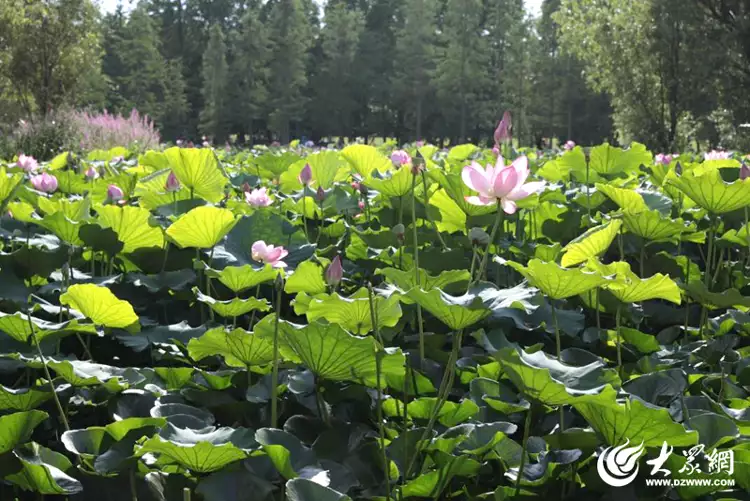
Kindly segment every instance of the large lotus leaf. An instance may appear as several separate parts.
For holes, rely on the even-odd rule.
[[[750,183],[746,180],[738,180],[731,183],[724,182],[718,169],[712,167],[705,169],[698,169],[686,170],[679,176],[673,171],[669,172],[665,179],[666,183],[676,187],[701,207],[715,214],[720,214],[733,211],[750,205]]]
[[[647,240],[657,241],[677,238],[682,233],[695,229],[686,226],[682,219],[673,220],[665,216],[656,210],[650,210],[637,213],[627,212],[623,213],[623,221],[627,230]]]
[[[750,225],[743,225],[739,230],[735,229],[729,229],[721,236],[721,240],[722,240],[738,245],[748,247],[746,246],[750,246]]]
[[[463,181],[460,173],[450,173],[439,170],[431,170],[428,175],[437,182],[442,189],[435,193],[430,199],[430,204],[435,206],[442,211],[445,210],[450,213],[452,209],[449,203],[443,201],[443,196],[439,193],[444,192],[448,197],[463,213],[465,221],[465,216],[479,216],[493,213],[497,211],[496,205],[484,206],[473,205],[466,201],[465,197],[477,194],[467,186]]]
[[[696,280],[692,280],[689,284],[683,285],[683,287],[693,300],[711,310],[729,308],[736,308],[743,311],[750,309],[750,297],[744,296],[738,290],[733,288],[727,289],[721,292],[712,292],[708,290],[703,282]]]
[[[586,261],[591,258],[596,257],[603,253],[607,250],[618,233],[623,222],[619,220],[613,220],[602,225],[592,228],[568,244],[563,249],[564,254],[561,261],[561,265],[566,268]]]
[[[25,490],[35,492],[41,495],[56,495],[71,496],[81,492],[84,486],[78,481],[65,473],[73,469],[72,463],[63,455],[35,443],[15,448],[11,457],[3,464],[1,473],[5,480]]]
[[[370,177],[374,171],[384,172],[392,168],[392,162],[374,147],[369,145],[356,144],[348,146],[341,151],[340,155],[348,162],[352,169],[362,177],[366,179]]]
[[[22,444],[30,440],[34,428],[49,417],[47,413],[35,410],[24,412],[18,412],[0,417],[0,454],[4,454],[18,445]]]
[[[76,319],[57,324],[36,318],[32,316],[31,319],[37,339],[41,341],[48,337],[70,333],[96,334],[96,327],[90,324],[82,324]],[[13,315],[0,312],[0,331],[11,337],[15,340],[22,343],[27,343],[32,333],[32,327],[26,314],[19,312],[12,314]]]
[[[343,161],[338,152],[332,151],[320,151],[306,157],[305,160],[311,167],[312,173],[312,178],[318,187],[321,187],[326,190],[332,187],[338,173],[341,168],[346,166],[346,162]]]
[[[13,389],[0,385],[0,410],[27,411],[34,409],[46,401],[53,397],[48,388],[25,388]]]
[[[654,407],[635,398],[627,400],[620,404],[617,400],[617,393],[613,388],[608,388],[600,394],[577,398],[572,404],[579,413],[584,417],[591,427],[599,433],[608,445],[621,445],[627,440],[635,444],[643,443],[646,447],[660,447],[665,441],[670,445],[679,447],[694,445],[698,440],[698,433],[686,430],[684,426],[673,421],[667,409]]]
[[[138,322],[138,318],[129,302],[117,298],[107,287],[90,284],[76,284],[69,287],[67,291],[60,296],[60,303],[79,311],[97,325],[115,328],[126,328]]]
[[[427,291],[419,287],[413,288],[406,293],[408,297],[437,318],[451,329],[455,331],[468,327],[491,315],[490,303],[492,299],[488,295],[492,288],[482,285],[472,289],[462,296],[452,296],[437,288]]]
[[[301,230],[291,225],[286,219],[271,211],[257,211],[249,216],[242,216],[227,237],[222,249],[217,248],[214,258],[224,258],[232,264],[250,264],[259,265],[251,257],[251,248],[254,242],[262,240],[271,245],[287,247],[291,254],[283,261],[290,263],[294,257],[296,250],[307,243]],[[303,259],[309,257],[308,253]]]
[[[215,203],[219,202],[224,196],[224,188],[228,181],[220,168],[213,150],[206,148],[185,148],[173,147],[164,151],[170,167],[182,185],[196,195],[210,202]]]
[[[664,299],[677,304],[681,304],[681,296],[679,286],[668,276],[657,274],[645,279],[638,277],[630,268],[629,263],[620,261],[605,265],[593,260],[586,265],[590,268],[599,272],[604,275],[615,275],[618,279],[604,287],[623,303],[631,303],[654,299]]]
[[[246,265],[241,266],[230,266],[226,267],[222,270],[206,269],[205,274],[213,278],[217,278],[220,282],[232,291],[238,293],[256,286],[263,283],[275,280],[280,270],[269,265],[261,267]]]
[[[495,257],[495,262],[508,265],[523,275],[533,286],[538,288],[547,296],[553,299],[563,299],[581,294],[610,282],[611,278],[594,271],[589,271],[578,268],[566,269],[552,262],[544,262],[538,259],[531,259],[525,267],[519,263]]]
[[[465,399],[458,403],[447,401],[441,406],[438,416],[438,421],[445,426],[451,427],[466,421],[476,415],[480,410],[476,403],[469,399]],[[433,414],[438,403],[438,398],[434,397],[422,397],[409,402],[407,406],[408,414],[410,418],[428,420]],[[394,399],[390,399],[385,403],[391,403]],[[396,411],[395,416],[400,415]],[[399,413],[403,414],[402,409]],[[389,414],[394,415],[391,411]]]
[[[151,213],[146,209],[138,207],[128,206],[121,207],[114,205],[99,206],[95,209],[98,215],[97,223],[104,228],[110,228],[116,233],[118,238],[123,244],[122,252],[129,253],[142,248],[156,247],[160,248],[164,247],[164,235],[162,229],[151,225]]]
[[[121,389],[120,381],[133,385],[143,382],[146,378],[136,370],[131,368],[126,369],[87,361],[69,360],[56,360],[52,358],[47,358],[47,366],[67,382],[76,387],[106,385],[111,391]],[[43,365],[35,359],[29,366],[39,368]]]
[[[653,162],[651,154],[644,145],[637,143],[633,143],[629,149],[625,150],[605,143],[601,145],[593,147],[590,153],[590,168],[599,174],[610,175],[625,172],[631,172],[635,171],[642,165],[649,165]]]
[[[164,153],[165,152],[150,150],[138,156],[138,165],[147,167],[152,170],[163,170],[169,168],[169,161]]]
[[[389,197],[398,197],[403,196],[411,192],[412,185],[414,176],[409,168],[402,168],[397,170],[389,172],[390,176],[381,177],[374,173],[372,177],[367,182],[368,186],[371,187],[383,195]]]
[[[438,288],[442,290],[455,289],[461,289],[465,290],[467,285],[471,280],[471,276],[468,270],[447,270],[440,273],[436,276],[433,276],[423,269],[418,269],[418,281],[413,270],[401,270],[397,268],[384,268],[376,271],[385,277],[403,291],[407,291],[414,287],[418,286],[425,290],[429,290]]]
[[[73,221],[82,221],[90,218],[90,208],[91,204],[88,198],[81,199],[49,198],[40,197],[37,202],[40,211],[46,215],[52,215],[58,213],[62,213],[69,219]]]
[[[87,457],[92,457],[100,455],[117,442],[123,440],[131,432],[136,430],[149,435],[166,424],[166,420],[162,418],[151,418],[131,417],[119,421],[115,421],[105,426],[93,426],[87,428],[67,431],[61,436],[61,440],[66,449],[72,453]]]
[[[271,307],[270,303],[264,298],[259,299],[252,297],[246,299],[234,298],[225,301],[221,301],[201,293],[197,288],[193,288],[198,301],[209,305],[212,310],[222,317],[237,317],[248,313],[252,311],[269,311]]]
[[[210,249],[219,243],[234,227],[238,220],[230,210],[209,206],[201,206],[193,209],[173,223],[166,231],[167,236],[181,248],[197,248]]]
[[[606,369],[603,362],[596,360],[581,366],[568,365],[539,351],[534,353],[520,352],[513,348],[504,348],[493,355],[501,364],[504,371],[515,385],[525,395],[547,405],[560,405],[573,403],[576,397],[582,395],[593,395],[602,391],[609,385],[619,386],[619,378],[615,371]]]
[[[302,444],[299,438],[285,431],[269,428],[261,428],[255,433],[255,438],[274,465],[284,478],[289,479],[298,477],[301,473],[323,472],[319,465],[314,452]]]
[[[171,171],[169,168],[157,171],[150,175],[139,180],[134,191],[134,195],[139,197],[139,206],[153,210],[159,207],[190,199],[190,190],[182,185],[178,191],[166,192],[166,183]]]
[[[187,347],[189,355],[192,359],[198,361],[211,356],[221,356],[227,365],[234,367],[246,367],[270,364],[273,360],[273,344],[268,338],[257,335],[238,328],[228,332],[221,328],[216,328],[208,331],[199,338],[190,340]]]
[[[372,387],[377,385],[376,371],[377,341],[372,337],[359,337],[349,334],[338,325],[334,324],[324,325],[317,322],[304,326],[281,320],[279,324],[280,349],[284,358],[299,361],[319,377],[335,381],[353,381]],[[399,350],[388,350],[382,357],[381,364],[382,383],[384,387],[387,374],[404,375],[404,354]],[[269,314],[255,326],[255,333],[272,340],[275,319]]]
[[[304,292],[312,295],[326,292],[327,285],[324,279],[324,269],[318,264],[311,261],[307,261],[301,263],[287,279],[284,287],[284,291],[291,294],[295,293]]]
[[[415,478],[406,483],[401,489],[401,493],[404,498],[415,497],[436,499],[440,498],[442,492],[446,489],[453,478],[458,475],[463,476],[470,476],[478,474],[481,464],[468,456],[452,456],[445,454],[449,459],[439,468],[428,472],[424,472]]]
[[[448,160],[452,162],[462,162],[466,160],[479,149],[477,146],[473,144],[468,143],[454,146],[448,152]]]
[[[23,182],[23,174],[18,173],[14,174],[7,174],[5,167],[0,167],[0,209],[3,203],[7,202],[13,192]]]
[[[330,323],[338,324],[348,331],[358,335],[364,335],[373,330],[373,326],[370,302],[366,289],[362,288],[350,297],[342,297],[337,292],[328,296],[322,295],[315,296],[309,303],[306,313],[309,322],[313,322],[321,318]],[[393,327],[397,324],[402,314],[398,296],[394,295],[386,299],[380,296],[374,296],[375,314],[378,328]]]
[[[698,432],[699,436],[699,442],[706,446],[706,450],[714,449],[723,445],[739,437],[741,433],[733,420],[725,416],[710,412],[707,412],[690,417],[687,421],[689,428]]]
[[[148,328],[137,334],[116,334],[117,339],[124,345],[138,352],[145,350],[154,345],[160,346],[169,349],[174,347],[175,343],[187,344],[189,340],[201,336],[207,329],[203,326],[193,328],[187,322],[183,321],[176,324],[162,324]]]
[[[300,160],[299,155],[286,151],[278,154],[273,152],[268,152],[254,159],[253,161],[263,172],[268,177],[277,178],[287,171],[291,165]]]
[[[429,205],[437,209],[437,214],[434,218],[435,223],[439,231],[451,233],[461,231],[466,231],[466,214],[461,208],[448,194],[444,189],[440,189],[431,196],[429,200]]]
[[[57,212],[47,216],[36,222],[41,226],[52,232],[63,241],[71,245],[79,246],[83,243],[79,235],[79,231],[81,223],[71,220],[62,212]]]
[[[637,213],[650,210],[642,195],[633,189],[621,188],[612,185],[596,183],[597,190],[603,193],[618,205],[622,209],[627,212],[633,213]]]
[[[286,484],[286,498],[290,501],[351,501],[350,497],[342,493],[308,479],[304,478],[295,478],[290,480]]]

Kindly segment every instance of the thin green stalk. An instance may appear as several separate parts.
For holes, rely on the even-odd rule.
[[[646,256],[645,252],[646,246],[642,244],[640,251],[640,278],[644,278],[645,276],[645,260]]]
[[[136,482],[135,474],[135,470],[134,468],[129,471],[129,482],[131,494],[131,500],[134,501],[138,501]]]
[[[747,206],[744,209],[745,223],[746,239],[747,243],[748,251],[750,251],[750,214]],[[748,252],[748,256],[750,256],[750,252]],[[747,267],[747,263],[745,263],[745,267]]]
[[[516,480],[514,497],[520,496],[521,480],[526,460],[529,435],[531,424],[533,406],[530,406],[525,419],[522,443],[522,451],[518,474]]]
[[[319,379],[316,375],[314,385],[315,387],[316,405],[317,406],[319,415],[324,424],[329,427],[331,426],[330,419],[322,393]]]
[[[279,342],[278,338],[280,317],[282,300],[283,286],[284,281],[282,275],[279,275],[276,282],[277,288],[277,302],[275,310],[275,320],[273,340],[273,360],[272,371],[271,422],[271,428],[277,428],[278,420],[278,404],[277,400],[278,382],[279,360]]]
[[[586,155],[586,185],[587,207],[587,219],[586,226],[588,227],[590,223],[591,219],[591,192],[589,184],[590,178],[590,160],[589,155]]]
[[[599,288],[596,288],[595,291],[596,296],[595,301],[595,307],[596,323],[597,329],[601,330],[600,308],[600,292]]]
[[[206,273],[206,293],[211,296],[211,287],[212,279],[210,275]],[[213,258],[215,247],[212,247],[209,256],[208,265],[209,269],[212,265]],[[213,308],[209,307],[209,312],[210,320],[214,322],[214,313]]]
[[[620,256],[620,261],[624,261],[625,259],[624,247],[623,236],[623,230],[621,226],[619,233],[618,234],[618,244]]]
[[[687,341],[688,339],[689,314],[690,310],[690,298],[689,294],[686,294],[685,304],[686,306],[684,324],[684,332],[683,343]],[[686,279],[686,284],[690,284],[690,260],[686,257],[687,264]]]
[[[618,303],[615,320],[616,324],[616,346],[617,352],[618,374],[622,380],[622,364],[621,341],[621,305]]]
[[[183,490],[183,501],[191,501],[191,493],[190,488],[186,487]]]
[[[398,218],[399,224],[403,224],[403,195],[399,195],[399,213]]]
[[[436,222],[432,221],[428,210],[429,200],[427,184],[426,179],[426,174],[424,170],[422,170],[422,176],[424,195],[425,198],[424,203],[426,216],[428,221],[432,224],[434,228],[439,241],[443,249],[447,249],[447,246],[437,226]]]
[[[36,334],[35,327],[31,319],[31,312],[27,310],[27,320],[31,330],[31,334],[39,356],[43,365],[43,369],[49,385],[61,419],[66,431],[70,431],[70,427],[64,410],[57,394],[56,391],[53,380],[48,368],[46,359],[41,348],[38,338]]]
[[[494,243],[496,234],[499,227],[500,223],[503,218],[503,211],[501,205],[498,203],[496,218],[490,235],[488,244],[485,252],[482,258],[481,264],[476,277],[472,279],[472,284],[477,281],[480,280],[484,273],[487,263],[490,251],[490,246]]]
[[[368,284],[368,291],[370,314],[372,324],[378,343],[376,355],[376,386],[377,402],[376,400],[378,426],[385,480],[386,492],[386,500],[391,501],[390,490],[389,462],[387,457],[385,445],[385,435],[382,402],[382,386],[381,382],[382,372],[382,358],[384,355],[384,347],[378,324],[377,314],[374,302],[372,283]]]
[[[421,287],[419,260],[419,250],[417,224],[416,209],[416,187],[417,175],[414,175],[412,179],[412,216],[413,238],[415,281],[417,287]],[[421,305],[417,302],[417,317],[419,337],[419,350],[420,362],[423,366],[425,358],[425,343],[423,327],[422,310]]]
[[[307,243],[308,242],[310,241],[308,233],[306,215],[306,197],[307,199],[304,189],[303,191],[302,206],[303,210],[302,217],[303,229]]]
[[[250,321],[249,325],[249,329],[252,330],[252,329],[256,314],[255,308],[252,312]],[[256,285],[256,290],[254,296],[257,300],[259,298],[260,292],[260,284]]]
[[[556,354],[559,361],[561,358],[561,342],[559,326],[556,309],[553,300],[550,300],[551,310],[555,333],[556,347]],[[561,405],[559,409],[560,433],[564,430],[564,407]]]

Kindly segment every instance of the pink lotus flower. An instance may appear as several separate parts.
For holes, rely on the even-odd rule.
[[[165,188],[167,192],[173,193],[179,191],[181,188],[181,184],[174,172],[170,172],[165,184]]]
[[[316,192],[316,197],[319,202],[323,202],[324,201],[326,197],[326,193],[322,186],[319,186]]]
[[[31,177],[30,181],[32,185],[36,190],[41,191],[47,193],[52,193],[57,190],[58,186],[58,181],[56,177],[45,172],[44,173]]]
[[[116,203],[123,199],[125,195],[124,194],[123,190],[114,184],[110,184],[107,189],[107,199],[112,202]]]
[[[356,181],[353,181],[351,184],[351,185],[353,189],[358,191],[360,188],[360,182]]]
[[[671,154],[666,154],[660,153],[656,155],[655,154],[654,160],[655,164],[659,164],[667,166],[671,164],[673,157]]]
[[[24,171],[28,173],[33,172],[38,168],[38,164],[37,160],[33,157],[22,154],[20,154],[17,161],[16,165]]]
[[[340,256],[337,255],[326,270],[325,275],[326,282],[330,285],[334,287],[340,283],[343,277],[344,272]]]
[[[563,148],[565,151],[569,151],[575,148],[576,144],[574,141],[570,140],[569,140],[564,143]]]
[[[281,260],[289,254],[282,246],[276,247],[272,245],[267,245],[264,241],[260,240],[252,244],[251,253],[252,259],[256,261],[271,265],[275,268],[283,268],[288,265]]]
[[[361,200],[358,203],[358,207],[360,210],[364,210],[365,208],[365,202]]]
[[[715,150],[705,153],[704,156],[705,160],[722,160],[731,158],[731,152],[719,150]]]
[[[305,186],[309,186],[312,181],[312,169],[309,163],[304,166],[297,179]]]
[[[496,144],[498,144],[510,142],[511,138],[511,134],[512,124],[511,115],[509,111],[505,111],[502,119],[499,123],[494,133],[494,139]]]
[[[89,166],[89,168],[85,170],[85,175],[88,179],[93,180],[98,179],[100,176],[99,171],[93,166]]]
[[[269,206],[273,203],[271,198],[268,196],[266,187],[255,189],[249,192],[247,190],[245,193],[245,199],[248,204],[256,208],[261,207],[265,207]]]
[[[412,159],[406,151],[402,150],[395,150],[391,155],[391,161],[396,167],[400,167],[411,163]]]
[[[527,156],[521,156],[514,160],[511,165],[505,166],[503,157],[498,157],[496,166],[488,165],[484,170],[476,161],[462,169],[462,178],[464,182],[470,189],[479,192],[479,196],[471,196],[465,197],[466,201],[473,205],[491,205],[499,201],[503,210],[508,214],[513,214],[517,211],[516,201],[523,199],[537,192],[543,188],[545,182],[537,182],[525,183],[530,173]]]
[[[416,147],[418,148],[422,148],[425,144],[426,143],[422,140],[417,140],[416,143]]]
[[[501,154],[500,148],[497,146],[496,146],[492,148],[492,153],[496,158],[500,156]]]

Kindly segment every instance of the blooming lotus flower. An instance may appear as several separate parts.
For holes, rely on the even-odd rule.
[[[672,163],[673,157],[671,154],[664,154],[660,153],[656,155],[655,154],[654,160],[655,164],[659,164],[667,166]]]
[[[543,188],[545,182],[537,182],[525,183],[530,173],[527,156],[521,156],[514,160],[511,165],[505,166],[503,157],[499,157],[495,166],[489,165],[484,170],[476,161],[462,169],[462,178],[464,182],[470,189],[479,192],[479,196],[473,196],[465,197],[466,201],[473,205],[491,205],[499,201],[503,210],[508,214],[513,214],[517,211],[516,201],[523,199]]]
[[[45,172],[42,174],[30,177],[30,182],[36,190],[41,191],[47,193],[53,193],[58,187],[58,181],[56,177]]]
[[[343,272],[344,272],[340,256],[337,255],[333,260],[327,269],[325,273],[325,278],[328,285],[335,287],[340,283],[343,277]]]
[[[165,184],[165,188],[167,192],[173,193],[179,191],[181,188],[181,184],[174,172],[170,172]]]
[[[574,141],[570,140],[569,140],[564,143],[563,148],[565,151],[569,151],[575,148],[576,144]]]
[[[289,254],[282,246],[276,247],[272,245],[268,245],[263,241],[261,240],[256,242],[252,245],[251,252],[252,259],[256,261],[271,265],[275,268],[283,268],[288,266],[281,260]]]
[[[512,124],[511,115],[509,111],[505,111],[502,119],[499,123],[494,133],[494,139],[496,144],[498,144],[510,142],[511,138],[511,134]]]
[[[115,203],[120,201],[125,197],[123,190],[115,184],[110,184],[107,189],[107,199]]]
[[[88,179],[93,180],[98,179],[100,176],[99,171],[93,166],[89,166],[89,168],[85,170],[85,175]]]
[[[297,179],[305,186],[309,186],[312,181],[312,169],[309,163],[304,166]]]
[[[411,163],[412,159],[406,151],[402,150],[395,150],[391,155],[391,161],[396,167],[400,167]]]
[[[740,168],[739,177],[742,181],[743,180],[750,178],[750,168],[747,164],[743,162]]]
[[[245,191],[245,199],[248,204],[256,208],[261,207],[265,207],[269,206],[273,203],[271,198],[268,196],[266,187],[262,187],[251,191]]]
[[[16,165],[24,171],[28,173],[35,171],[38,167],[38,163],[36,159],[32,156],[28,156],[23,154],[20,154],[17,161]]]
[[[731,158],[731,152],[719,150],[715,150],[705,153],[704,156],[705,160],[722,160]]]

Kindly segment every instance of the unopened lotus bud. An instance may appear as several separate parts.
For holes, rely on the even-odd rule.
[[[469,233],[469,238],[473,245],[485,245],[489,244],[489,234],[483,229],[479,227],[472,227]]]
[[[325,190],[321,187],[319,186],[316,192],[316,197],[319,202],[323,202],[325,200],[326,196]]]

